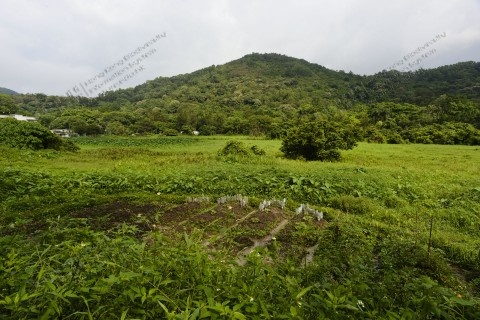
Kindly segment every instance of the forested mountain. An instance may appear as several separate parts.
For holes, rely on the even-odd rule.
[[[347,93],[349,80],[362,78],[352,74],[348,75],[343,73],[330,70],[315,64],[277,54],[252,54],[220,66],[213,66],[188,74],[167,78],[158,78],[134,88],[107,93],[100,97],[99,101],[115,101],[119,99],[125,99],[131,102],[150,100],[155,102],[176,100],[183,103],[201,104],[205,106],[213,106],[224,109],[266,106],[273,108],[290,103],[294,108],[307,103],[318,105],[328,103],[340,104]]]
[[[461,95],[474,101],[480,102],[480,63],[472,62],[465,62],[437,68],[413,72],[383,71],[371,76],[360,76],[342,71],[334,71],[306,61],[277,54],[258,54],[254,53],[221,66],[212,66],[189,74],[166,78],[158,78],[137,87],[105,94],[100,98],[111,101],[122,97],[132,102],[153,98],[161,98],[165,95],[170,95],[193,102],[215,102],[221,105],[242,104],[239,94],[245,104],[251,103],[250,98],[260,100],[264,104],[272,104],[276,102],[300,104],[305,103],[319,104],[326,101],[347,106],[357,102],[365,103],[387,101],[414,103],[425,105],[431,102],[442,94]]]
[[[440,96],[445,94],[449,95],[462,96],[476,102],[480,102],[480,63],[476,62],[463,62],[452,65],[439,67],[434,69],[422,69],[415,72],[403,73],[395,71],[385,72],[378,73],[372,76],[366,77],[367,87],[371,89],[374,95],[383,89],[385,90],[384,100],[413,103],[424,105],[431,103]]]
[[[17,95],[18,93],[10,89],[6,88],[0,87],[0,93],[2,94]]]
[[[104,93],[95,99],[48,96],[42,94],[14,96],[19,109],[39,117],[42,123],[51,128],[69,128],[81,134],[142,134],[151,133],[174,134],[199,130],[201,134],[223,133],[265,135],[279,138],[289,128],[307,120],[330,119],[337,121],[353,116],[364,131],[365,138],[376,142],[412,142],[459,143],[457,138],[446,138],[444,133],[440,138],[430,139],[428,132],[420,138],[409,131],[426,130],[430,132],[441,130],[430,126],[447,123],[455,132],[460,124],[480,128],[480,62],[464,62],[432,69],[413,72],[384,71],[370,76],[361,76],[348,72],[331,70],[316,64],[278,54],[260,54],[254,53],[223,65],[207,67],[192,73],[170,77],[160,77],[133,88]]]

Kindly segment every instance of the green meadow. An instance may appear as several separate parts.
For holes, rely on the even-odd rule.
[[[480,148],[474,146],[405,144],[399,145],[361,143],[352,150],[342,152],[342,160],[336,163],[284,159],[280,151],[281,141],[242,136],[118,137],[103,136],[72,138],[80,148],[79,152],[35,151],[0,148],[0,319],[203,319],[480,319]],[[265,151],[264,155],[217,155],[229,140],[240,140],[248,150],[253,146]],[[323,219],[312,212],[322,212]]]

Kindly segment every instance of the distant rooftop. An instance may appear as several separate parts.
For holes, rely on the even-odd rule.
[[[11,115],[0,115],[0,118],[15,118],[16,120],[23,121],[36,121],[38,120],[34,117],[26,116],[17,114],[13,114]]]

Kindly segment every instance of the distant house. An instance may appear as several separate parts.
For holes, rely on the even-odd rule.
[[[0,118],[15,118],[16,120],[23,121],[37,121],[37,119],[35,117],[31,117],[17,114],[13,114],[11,115],[0,115]]]
[[[53,133],[61,137],[68,138],[69,138],[75,135],[71,130],[67,129],[52,129],[54,130],[49,130]]]

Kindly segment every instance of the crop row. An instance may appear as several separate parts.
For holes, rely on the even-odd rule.
[[[172,145],[180,145],[184,146],[193,144],[199,142],[199,138],[193,137],[154,137],[144,138],[140,137],[135,139],[129,138],[112,137],[106,136],[100,137],[84,137],[72,138],[72,141],[80,145],[85,145],[107,147],[158,147]]]
[[[32,171],[6,168],[0,171],[0,176],[2,180],[0,201],[12,196],[20,196],[25,194],[42,196],[55,194],[78,189],[88,189],[109,192],[119,192],[137,190],[141,190],[164,193],[199,194],[230,194],[241,193],[261,196],[278,197],[290,196],[304,202],[317,203],[330,196],[341,194],[374,199],[384,199],[396,195],[408,200],[412,200],[424,196],[415,186],[401,187],[395,186],[388,186],[383,183],[365,185],[361,179],[338,179],[334,182],[328,180],[328,177],[313,176],[309,177],[301,177],[278,174],[274,176],[267,174],[241,174],[233,175],[227,172],[211,172],[201,175],[184,175],[176,173],[165,174],[160,176],[134,173],[73,173],[65,175],[55,175],[39,171]]]

